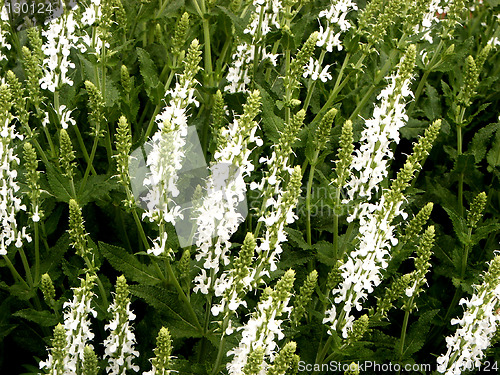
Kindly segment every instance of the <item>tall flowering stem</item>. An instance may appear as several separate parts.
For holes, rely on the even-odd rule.
[[[500,314],[497,313],[500,306],[500,255],[496,255],[494,259],[490,262],[488,271],[484,275],[482,279],[483,283],[474,286],[474,293],[470,299],[463,298],[459,303],[464,305],[465,311],[462,317],[450,320],[452,325],[459,326],[454,335],[446,338],[447,352],[437,358],[438,371],[447,375],[453,375],[460,374],[464,371],[480,367],[481,362],[485,355],[485,351],[490,345],[490,343],[497,330],[500,323]]]
[[[282,340],[284,337],[281,326],[282,320],[279,318],[290,315],[291,309],[288,305],[296,273],[292,270],[288,270],[283,277],[279,280],[274,289],[268,288],[265,289],[257,306],[249,321],[240,329],[242,332],[242,337],[238,346],[228,352],[228,356],[233,356],[232,361],[227,366],[229,374],[240,375],[244,373],[260,373],[254,370],[258,368],[265,372],[276,357],[276,353],[278,346],[274,339]],[[251,355],[256,352],[261,354],[259,356]],[[249,361],[252,357],[254,359],[253,363]],[[248,364],[252,364],[252,368],[249,368]]]
[[[139,352],[134,349],[135,341],[135,336],[131,326],[132,322],[135,318],[135,314],[130,310],[130,299],[127,282],[123,275],[117,278],[116,285],[116,293],[113,303],[108,307],[108,312],[112,314],[112,320],[105,326],[105,330],[109,331],[109,335],[104,342],[105,351],[104,358],[107,359],[109,364],[106,369],[108,375],[124,375],[129,369],[135,372],[139,372],[139,366],[135,365],[132,361],[139,356]]]
[[[336,330],[341,330],[343,338],[347,338],[354,319],[351,312],[354,306],[359,312],[362,308],[362,303],[382,280],[381,271],[387,268],[391,247],[397,244],[397,239],[393,236],[394,228],[392,222],[395,217],[400,215],[405,219],[407,215],[401,209],[404,199],[403,192],[414,176],[415,172],[421,168],[420,162],[427,156],[439,132],[441,121],[437,120],[426,130],[425,134],[414,146],[413,154],[409,156],[404,166],[398,173],[389,190],[385,192],[377,204],[370,204],[367,208],[367,213],[360,218],[359,244],[355,251],[349,253],[346,262],[340,266],[343,279],[339,286],[333,289],[334,304],[326,313],[323,323],[331,323],[330,333]]]

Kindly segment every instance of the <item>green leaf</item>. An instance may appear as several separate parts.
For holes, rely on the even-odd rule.
[[[455,211],[449,208],[443,206],[444,209],[448,214],[452,222],[454,230],[457,236],[457,237],[462,244],[467,244],[468,240],[467,233],[468,230],[466,222],[464,218],[455,213]]]
[[[486,158],[489,165],[490,169],[493,169],[500,165],[500,131],[497,131],[496,134],[495,140],[490,150],[487,154]]]
[[[109,198],[109,192],[117,186],[116,181],[106,175],[92,175],[87,180],[86,186],[82,189],[81,185],[84,180],[80,180],[76,188],[77,192],[82,191],[82,193],[78,195],[78,201],[81,207],[85,206],[87,203],[98,200]]]
[[[201,337],[202,335],[196,327],[185,318],[185,317],[189,316],[183,308],[176,294],[168,291],[161,287],[145,285],[132,285],[130,288],[130,292],[134,295],[145,300],[149,305],[162,312],[172,319],[168,327],[173,337]]]
[[[45,310],[39,311],[31,308],[27,308],[16,312],[12,314],[13,316],[20,317],[27,320],[34,322],[41,326],[48,327],[54,326],[59,322],[55,314]]]
[[[71,187],[70,180],[64,176],[63,176],[61,172],[51,164],[47,164],[47,179],[51,188],[51,192],[54,197],[59,201],[69,203],[69,201],[72,197]]]
[[[137,54],[139,59],[140,65],[140,72],[143,78],[145,84],[145,88],[148,96],[155,104],[157,100],[156,95],[156,89],[159,83],[159,78],[157,73],[157,69],[148,52],[141,48],[137,46]]]
[[[437,90],[427,82],[425,85],[427,97],[423,102],[423,110],[427,118],[431,121],[441,117],[441,106]]]
[[[229,18],[234,26],[235,30],[235,36],[243,40],[250,42],[250,38],[248,33],[244,33],[244,29],[247,27],[251,13],[252,12],[245,12],[246,16],[245,18],[240,17],[240,16],[235,14],[231,11],[225,7],[221,6],[215,6],[218,8]]]
[[[116,270],[123,272],[126,278],[137,282],[150,285],[159,283],[161,280],[152,274],[154,273],[135,258],[135,256],[129,253],[123,248],[101,242],[99,242],[99,248],[101,253]]]
[[[280,132],[284,126],[284,121],[278,116],[274,113],[274,104],[276,100],[272,98],[267,90],[261,86],[257,84],[257,88],[259,89],[261,95],[262,101],[262,124],[264,132],[266,136],[269,140],[275,144],[279,141],[280,137]]]
[[[40,270],[42,274],[47,273],[53,268],[59,265],[64,255],[69,248],[70,242],[69,234],[66,231],[56,242],[55,246],[51,247],[46,257],[42,259],[40,266]]]
[[[463,155],[458,155],[453,172],[460,173],[466,174],[471,171],[475,169],[475,161],[473,155],[467,154],[461,154]]]
[[[335,265],[336,261],[334,255],[334,247],[332,243],[324,241],[320,241],[313,245],[313,247],[317,250],[317,257],[318,261],[329,266],[331,266]]]
[[[484,158],[487,152],[487,147],[493,135],[499,128],[500,123],[492,123],[478,130],[473,137],[469,151],[474,155],[475,161],[477,164]]]
[[[312,246],[308,245],[306,241],[304,239],[302,232],[298,230],[292,228],[286,227],[285,230],[287,232],[289,239],[290,242],[294,244],[300,248],[304,250],[313,250]]]
[[[485,225],[477,228],[473,234],[471,239],[472,245],[479,243],[479,241],[500,230],[500,223],[493,223]]]
[[[439,311],[439,309],[436,309],[427,311],[420,316],[417,322],[411,325],[409,332],[405,341],[405,347],[403,353],[403,358],[408,358],[412,355],[420,350],[423,346],[427,338],[427,336],[431,327],[431,323],[433,319]],[[396,341],[395,348],[399,348],[400,344],[400,339]]]

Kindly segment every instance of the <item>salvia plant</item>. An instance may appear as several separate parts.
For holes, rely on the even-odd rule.
[[[68,0],[0,0],[0,374],[102,375],[159,374],[251,375],[401,373],[446,375],[496,373],[500,370],[500,9],[499,0]]]

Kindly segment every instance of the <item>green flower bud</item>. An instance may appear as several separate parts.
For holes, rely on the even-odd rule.
[[[316,133],[317,150],[324,150],[328,141],[330,136],[330,132],[333,124],[334,119],[338,111],[334,108],[331,108],[325,115],[322,119]]]
[[[336,178],[331,181],[338,189],[342,189],[347,178],[349,174],[352,161],[352,154],[354,149],[353,140],[353,132],[352,123],[349,119],[343,124],[336,164]]]
[[[341,272],[340,267],[342,263],[338,260],[337,263],[328,274],[326,284],[326,289],[328,293],[334,289],[343,279]]]
[[[40,283],[40,289],[43,293],[44,299],[49,305],[54,301],[55,297],[55,289],[52,281],[49,275],[49,274],[46,273],[42,275]]]
[[[467,226],[472,229],[476,228],[478,223],[481,218],[486,205],[487,200],[487,196],[485,192],[480,192],[474,199],[471,205],[470,204],[470,209],[467,213]]]
[[[126,65],[122,65],[121,68],[121,84],[125,93],[129,94],[131,92],[132,86],[128,69]]]
[[[42,49],[43,43],[41,36],[39,27],[32,27],[27,30],[29,45],[33,54],[33,56],[37,65],[40,66],[40,72],[41,70],[41,66],[44,59],[45,55]]]
[[[292,341],[287,343],[280,351],[274,360],[273,364],[267,371],[267,375],[283,375],[288,373],[287,371],[293,363],[294,359],[297,355],[295,354],[296,348],[296,343]]]
[[[492,48],[492,44],[485,44],[487,45],[483,48],[481,50],[476,59],[476,67],[478,71],[480,73],[486,60]]]
[[[70,199],[69,204],[69,227],[68,231],[70,236],[71,243],[77,254],[83,257],[88,253],[87,238],[87,234],[84,227],[84,222],[81,210],[78,204],[75,199]]]
[[[285,73],[284,83],[286,88],[291,91],[300,88],[300,77],[302,76],[303,70],[304,65],[306,65],[313,53],[318,39],[319,33],[315,32],[311,34],[304,44],[301,50],[297,54],[295,58],[291,61],[289,71]],[[285,103],[285,105],[290,105],[290,103]]]
[[[349,365],[349,368],[343,373],[346,375],[359,375],[360,373],[359,367],[357,363],[353,362]]]
[[[196,75],[200,69],[199,65],[201,61],[201,53],[202,55],[200,44],[198,40],[194,39],[191,43],[188,49],[188,53],[184,61],[184,67],[185,65],[184,74],[180,78],[180,82],[181,86],[185,84],[185,82],[193,82]]]
[[[75,158],[72,142],[67,132],[64,128],[60,130],[60,146],[59,165],[63,171],[63,174],[68,178],[72,179],[74,175],[74,168],[76,167]]]
[[[412,280],[413,276],[412,274],[406,274],[394,280],[388,288],[386,289],[384,297],[380,299],[378,299],[376,313],[370,312],[371,320],[376,322],[386,318],[389,311],[393,306],[393,302],[397,300],[403,296],[405,292],[409,287]]]
[[[54,329],[52,344],[52,348],[50,350],[52,357],[52,361],[50,369],[48,369],[50,374],[59,375],[66,375],[66,367],[65,365],[67,360],[66,358],[68,354],[66,348],[67,344],[66,337],[66,331],[63,325],[59,323]]]
[[[232,274],[234,278],[234,282],[236,285],[236,294],[238,295],[242,292],[245,285],[243,281],[248,276],[249,272],[249,268],[252,262],[256,246],[257,246],[256,240],[251,232],[248,232],[241,247],[238,258],[234,259],[233,264],[233,269]],[[226,296],[229,298],[231,296]]]
[[[20,123],[27,126],[29,119],[29,114],[26,108],[26,100],[24,97],[24,90],[21,84],[16,76],[13,72],[9,70],[6,75],[8,86],[9,84],[12,97],[13,107],[15,110]]]
[[[471,98],[476,94],[475,90],[479,82],[478,80],[479,76],[479,71],[477,67],[473,57],[469,55],[466,60],[465,69],[462,88],[457,98],[458,104],[464,107],[468,107],[471,102]]]
[[[417,213],[406,226],[404,235],[400,241],[406,243],[412,239],[417,237],[423,227],[427,222],[429,218],[433,208],[433,203],[429,202]]]
[[[42,101],[42,96],[39,82],[42,77],[43,73],[41,67],[41,62],[39,62],[35,54],[30,51],[26,46],[22,46],[22,61],[26,79],[26,86],[28,94],[28,100],[36,107],[34,108],[39,108]],[[33,29],[31,27],[28,31]]]
[[[272,293],[273,303],[277,306],[278,302],[282,303],[290,297],[292,288],[293,288],[293,284],[295,279],[295,272],[293,269],[289,269],[282,277],[277,283]]]
[[[455,48],[455,44],[451,44],[445,51],[443,54],[443,57],[447,57],[453,55]]]
[[[6,84],[1,84],[0,87],[0,113],[3,114],[10,112],[10,111],[12,104],[11,99],[12,101],[12,95],[9,86]]]
[[[89,118],[90,122],[95,129],[96,133],[104,119],[104,110],[105,104],[101,93],[93,83],[87,80],[85,81],[85,85],[89,98],[89,105],[90,111]],[[98,137],[98,134],[94,135]]]
[[[261,371],[262,365],[264,361],[264,349],[260,346],[255,349],[249,353],[248,357],[247,362],[243,368],[243,375],[258,375]]]
[[[120,116],[118,123],[118,126],[116,130],[116,144],[117,156],[116,154],[118,178],[120,182],[127,187],[130,183],[129,168],[129,155],[132,143],[132,138],[130,132],[130,128],[128,124],[127,120],[124,116]]]
[[[93,349],[90,345],[86,345],[84,349],[83,367],[82,372],[83,375],[97,375],[99,370],[97,357]]]
[[[38,163],[36,151],[32,145],[28,142],[24,144],[23,149],[25,163],[24,163],[26,170],[26,179],[29,190],[27,194],[30,199],[31,203],[31,217],[34,222],[38,222],[43,213],[39,208],[39,201],[41,193],[40,188],[39,181],[39,177],[40,173],[41,172],[37,171],[38,167]]]
[[[347,340],[350,345],[351,345],[360,340],[368,330],[369,320],[367,314],[363,315],[353,322],[352,328],[353,329],[349,332]]]
[[[172,42],[172,54],[175,56],[179,56],[182,50],[187,37],[187,32],[189,28],[189,14],[185,11],[178,21],[175,29],[174,36]]]
[[[427,157],[438,134],[441,126],[441,120],[435,120],[426,130],[423,137],[420,137],[418,141],[414,146],[412,155],[409,156],[405,164],[397,174],[396,178],[391,185],[391,189],[384,194],[386,207],[390,207],[393,203],[401,201],[403,197],[402,195],[404,190],[409,184],[417,170],[421,169],[420,163]],[[386,210],[381,210],[379,214],[384,215]]]
[[[292,314],[291,319],[294,325],[298,325],[301,319],[305,312],[308,305],[311,300],[311,297],[317,284],[318,274],[317,270],[313,270],[307,277],[302,286],[299,293],[296,297]]]
[[[151,361],[153,368],[152,374],[166,374],[170,373],[169,369],[171,360],[172,342],[169,330],[165,327],[162,327],[159,332],[157,338],[156,343],[156,347],[154,350],[155,357]]]
[[[178,267],[179,273],[179,277],[181,280],[188,279],[190,274],[191,268],[191,254],[188,248],[183,253],[180,260],[179,259]]]
[[[406,292],[407,297],[419,296],[426,281],[425,277],[431,265],[429,261],[432,255],[432,251],[431,250],[434,244],[435,231],[434,226],[429,226],[423,234],[417,248],[417,256],[415,259],[415,266],[416,270],[412,274],[412,280],[410,283],[410,288]],[[413,298],[412,298],[406,302],[403,308],[406,310],[411,310],[416,306],[411,305]]]

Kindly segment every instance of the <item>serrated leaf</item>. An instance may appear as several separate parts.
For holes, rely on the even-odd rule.
[[[55,246],[51,247],[48,253],[45,258],[43,258],[40,264],[40,270],[42,274],[47,273],[54,267],[60,264],[61,260],[68,249],[70,245],[70,240],[69,235],[66,231],[56,242]]]
[[[475,161],[473,156],[469,154],[461,154],[463,155],[458,155],[457,158],[453,172],[460,173],[466,174],[471,171],[475,169]]]
[[[85,206],[88,202],[99,200],[109,196],[109,193],[115,186],[112,179],[108,176],[104,175],[92,175],[87,180],[86,186],[82,189],[81,185],[84,180],[80,180],[76,188],[77,192],[82,191],[82,193],[78,195],[78,201],[81,207]]]
[[[304,250],[312,250],[312,246],[309,245],[304,239],[302,232],[292,228],[286,227],[285,230],[287,233],[290,241],[296,245],[300,248]]]
[[[27,320],[34,322],[41,326],[48,327],[54,326],[59,322],[56,316],[48,311],[44,310],[40,311],[30,308],[26,309],[20,310],[12,314],[14,316],[20,317]]]
[[[467,233],[467,227],[465,219],[457,214],[451,209],[443,206],[443,208],[448,214],[452,222],[453,226],[455,232],[457,237],[462,244],[466,244],[468,240],[466,233]]]
[[[437,90],[427,82],[425,83],[427,97],[424,101],[423,106],[423,110],[428,119],[431,121],[435,120],[437,118],[441,117],[441,107],[439,98]]]
[[[129,253],[123,248],[101,242],[99,242],[99,248],[101,253],[109,262],[114,268],[121,272],[123,272],[126,278],[144,284],[151,285],[159,283],[161,280],[155,276],[151,271],[131,254]]]
[[[137,46],[137,54],[139,59],[140,65],[140,72],[145,84],[145,88],[148,96],[153,102],[156,102],[156,98],[155,93],[157,87],[159,83],[159,78],[157,73],[157,69],[148,52],[141,48]]]
[[[257,88],[259,89],[262,100],[262,126],[265,134],[268,139],[275,144],[279,141],[280,136],[280,132],[284,126],[284,121],[278,116],[273,112],[274,106],[274,101],[271,97],[269,93],[261,86],[257,84]]]
[[[334,254],[334,247],[332,243],[324,241],[319,241],[313,246],[316,251],[317,249],[317,257],[318,261],[326,265],[331,266],[335,265],[336,262]]]
[[[187,313],[183,310],[177,295],[176,294],[165,290],[166,288],[147,285],[133,285],[129,287],[132,294],[145,300],[150,305],[156,309],[164,313],[172,319],[168,327],[173,337],[201,337],[202,335],[200,331],[190,322],[186,319]]]
[[[474,155],[475,161],[478,164],[485,156],[487,151],[487,147],[493,135],[499,128],[499,123],[492,123],[478,130],[473,137],[469,151]]]
[[[405,341],[405,347],[403,353],[403,358],[407,358],[420,350],[423,346],[426,340],[429,331],[431,327],[431,323],[433,319],[439,311],[439,309],[435,309],[427,311],[420,316],[417,322],[411,325],[409,332]],[[397,340],[396,343],[395,348],[399,348],[400,340]]]
[[[491,149],[490,150],[487,154],[486,159],[490,167],[491,168],[495,168],[500,165],[500,131],[497,131],[496,136]]]
[[[491,224],[483,225],[483,226],[476,228],[476,229],[473,234],[471,239],[472,245],[479,243],[479,241],[487,237],[491,234],[496,232],[500,230],[500,223],[493,223]]]
[[[51,192],[54,197],[59,201],[68,203],[72,196],[70,180],[64,176],[63,176],[61,172],[52,165],[50,163],[47,167],[47,174],[46,172],[48,182],[51,188]]]
[[[244,31],[248,24],[249,18],[251,12],[246,12],[246,18],[239,17],[241,16],[235,14],[231,11],[225,7],[217,5],[217,7],[230,19],[235,29],[235,35],[241,39],[244,40],[250,41],[249,34],[244,32]]]

